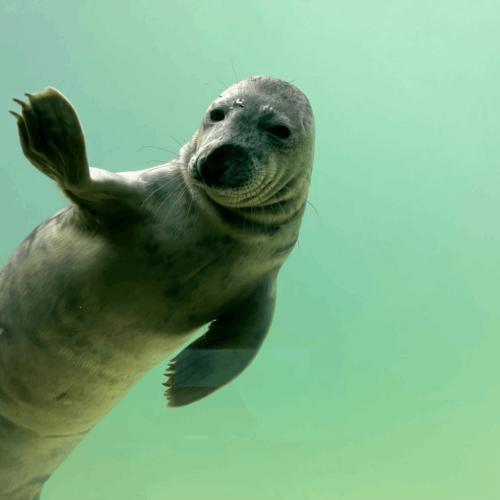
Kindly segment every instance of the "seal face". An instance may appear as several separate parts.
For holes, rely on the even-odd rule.
[[[0,496],[15,500],[38,498],[44,483],[92,427],[106,415],[146,373],[184,345],[203,326],[209,324],[208,331],[181,351],[169,364],[165,386],[169,407],[181,407],[208,396],[238,376],[254,359],[269,330],[274,312],[277,274],[296,243],[308,193],[314,153],[314,117],[306,96],[290,83],[259,75],[231,86],[210,105],[197,132],[175,161],[143,171],[115,174],[88,166],[83,130],[74,107],[60,92],[50,87],[44,92],[28,96],[28,102],[19,101],[23,114],[16,114],[22,149],[29,162],[55,182],[72,204],[39,226],[23,241],[0,274]]]
[[[232,86],[217,99],[208,109],[200,129],[194,137],[195,153],[191,155],[186,173],[191,175],[193,183],[202,187],[210,198],[223,207],[231,207],[236,214],[249,213],[240,209],[249,207],[253,213],[251,219],[266,225],[282,225],[280,215],[274,218],[273,213],[283,212],[278,202],[298,197],[298,192],[293,193],[292,187],[299,187],[300,195],[307,194],[309,177],[311,173],[314,144],[314,122],[311,107],[306,97],[291,84],[267,77],[255,77]]]

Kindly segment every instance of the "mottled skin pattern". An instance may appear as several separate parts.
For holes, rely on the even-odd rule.
[[[56,182],[72,204],[36,228],[19,247],[0,273],[0,499],[5,500],[38,500],[44,483],[84,437],[147,372],[171,355],[205,325],[211,324],[206,334],[185,348],[169,365],[166,395],[171,408],[190,404],[221,388],[241,373],[257,354],[271,325],[276,297],[276,275],[295,245],[306,204],[314,153],[314,118],[307,98],[293,85],[270,77],[255,77],[231,86],[210,106],[200,127],[175,161],[144,171],[115,174],[88,166],[83,131],[74,108],[65,97],[52,87],[21,102],[22,114],[16,114],[23,153],[33,165]]]

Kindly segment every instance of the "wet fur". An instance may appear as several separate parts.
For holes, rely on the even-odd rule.
[[[0,497],[7,500],[38,500],[43,484],[84,437],[148,371],[170,356],[205,325],[210,325],[205,335],[189,345],[171,361],[167,371],[166,394],[171,408],[190,404],[218,390],[239,375],[256,356],[270,328],[275,307],[277,274],[297,241],[309,189],[314,149],[314,120],[308,99],[293,85],[267,77],[255,77],[231,86],[210,106],[199,129],[174,162],[144,171],[116,174],[88,167],[84,136],[76,111],[62,94],[51,88],[40,94],[28,95],[28,102],[19,101],[23,114],[16,114],[23,153],[36,168],[53,179],[72,204],[36,228],[21,244],[0,274]],[[277,122],[291,131],[289,140],[281,140],[269,131]],[[224,120],[212,121],[210,112],[216,108],[225,110]],[[210,185],[203,180],[203,172],[213,177]],[[236,158],[226,163],[222,150]]]

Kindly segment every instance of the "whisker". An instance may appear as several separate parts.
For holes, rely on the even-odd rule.
[[[144,205],[145,202],[159,190],[161,189],[175,180],[176,179],[170,179],[169,181],[163,184],[152,192],[142,203],[141,206]]]
[[[147,173],[153,170],[155,170],[159,168],[164,168],[164,164],[156,167],[153,167],[144,171],[138,178],[139,181],[141,177]]]
[[[303,198],[303,197],[299,195],[297,191],[294,192],[296,192],[298,197],[302,199],[312,207],[315,211],[317,215],[317,216],[319,220],[319,216],[318,212],[314,206],[309,202],[307,198]],[[293,189],[287,186],[282,186],[287,189],[291,190]]]
[[[168,164],[174,166],[182,165],[182,163],[179,163],[177,159],[175,159],[171,161],[163,164],[156,167],[153,167],[149,169],[144,170],[142,174],[139,176],[137,180],[140,180],[143,175],[157,169],[162,168],[166,168],[167,163]],[[160,160],[155,160],[158,161]]]
[[[291,221],[288,216],[288,215],[285,210],[282,206],[278,200],[277,199],[277,203],[280,207],[288,220],[289,223],[291,223]]]
[[[188,188],[186,186],[181,192],[180,194],[167,214],[166,213],[165,219],[167,219],[171,212],[175,207],[184,194],[187,192]],[[174,213],[172,218],[176,217],[175,216],[175,213]]]
[[[164,160],[156,160],[154,159],[149,161],[145,164],[148,164],[152,162],[161,162],[163,164],[169,163]]]
[[[261,204],[261,207],[262,211],[265,216],[267,215],[267,219],[268,219],[265,223],[265,227],[266,235],[268,234],[267,230],[268,224],[269,226],[269,218],[265,211],[263,206]],[[261,202],[262,202],[260,195],[257,194],[258,197]]]
[[[186,217],[186,221],[184,227],[184,232],[186,231],[187,225],[187,224],[189,217],[191,205],[193,201],[194,197],[192,196],[191,195],[191,200],[189,205]]]
[[[231,57],[231,62],[232,66],[236,81],[235,83],[238,83],[238,78],[236,74],[232,58]]]
[[[176,191],[172,191],[171,193],[167,195],[167,196],[160,205],[156,211],[154,215],[154,217],[155,219],[158,212],[163,205],[175,192]]]
[[[186,148],[186,143],[183,144],[181,143],[176,139],[172,136],[167,134],[168,138],[169,137],[179,144],[180,147],[181,145],[181,149]]]
[[[281,172],[286,173],[288,169],[278,169],[266,168],[265,171],[268,172]],[[312,187],[312,182],[310,178],[310,177],[307,176],[302,174],[300,174],[296,177],[302,178],[308,181]],[[290,168],[289,170],[291,171],[292,169]]]
[[[168,149],[160,147],[154,146],[148,146],[150,145],[142,147],[137,151],[139,151],[145,148],[154,148],[169,152],[170,153],[176,156],[179,154]]]
[[[227,87],[216,75],[212,74],[213,76],[219,80],[219,81],[226,89],[227,91]]]

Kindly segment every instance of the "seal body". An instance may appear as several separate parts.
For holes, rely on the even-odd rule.
[[[276,297],[276,275],[296,243],[306,202],[314,154],[314,120],[308,99],[292,84],[268,77],[255,77],[231,86],[208,109],[201,126],[174,162],[148,170],[115,174],[88,166],[83,132],[75,109],[61,93],[51,88],[22,102],[22,115],[16,114],[23,153],[34,166],[53,179],[72,204],[36,228],[22,243],[0,273],[0,499],[30,500],[39,498],[44,483],[94,425],[100,421],[148,371],[170,356],[205,325],[210,324],[207,333],[189,345],[171,361],[167,372],[166,395],[172,408],[198,401],[227,384],[246,368],[258,352],[271,325]]]

